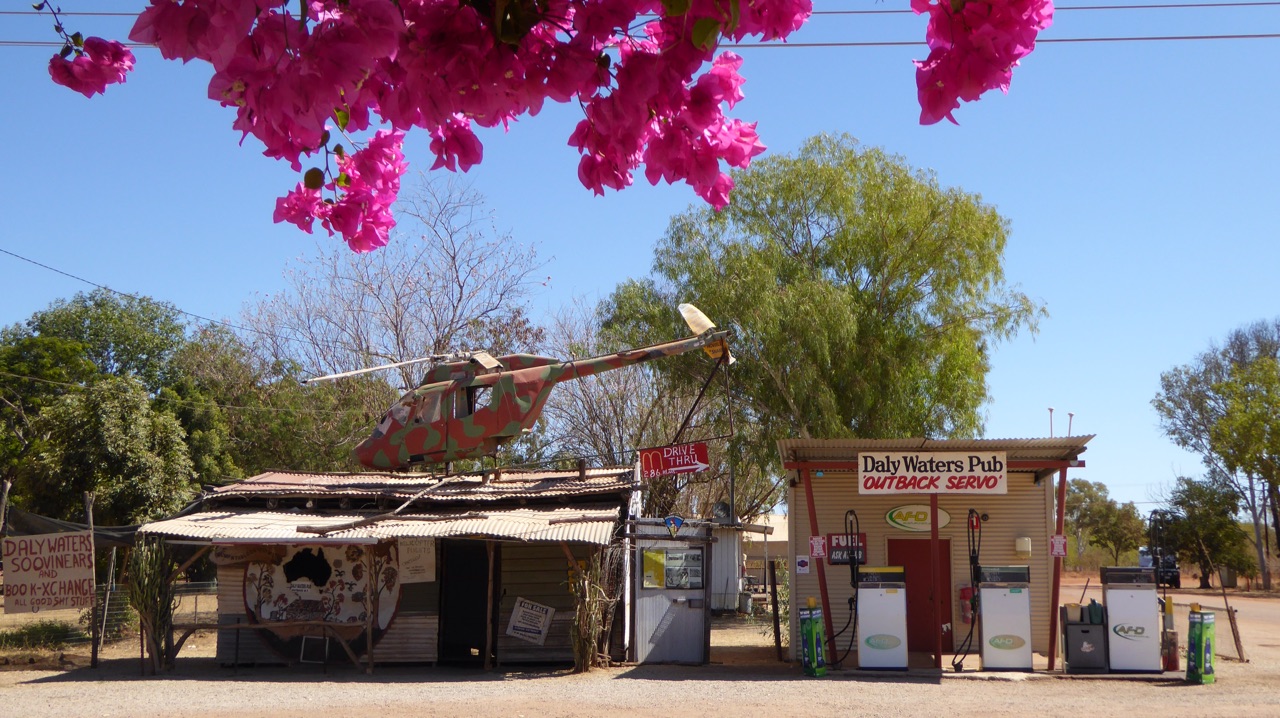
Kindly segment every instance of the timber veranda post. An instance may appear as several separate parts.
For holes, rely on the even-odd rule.
[[[1048,671],[1054,671],[1057,655],[1059,625],[1058,627],[1060,593],[1063,558],[1059,556],[1053,556],[1053,575],[1050,604],[1049,649],[1047,667]],[[1067,489],[1067,468],[1059,468],[1059,481],[1057,489],[1056,514],[1055,535],[1065,535],[1065,505]]]
[[[91,604],[91,660],[90,667],[96,669],[99,662],[99,647],[101,636],[98,621],[97,589],[96,576],[96,541],[94,537],[93,505],[94,501],[94,493],[85,491],[84,496],[86,519],[90,537]]]

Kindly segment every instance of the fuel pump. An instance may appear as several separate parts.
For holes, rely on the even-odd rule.
[[[845,513],[844,528],[845,542],[847,547],[850,570],[850,583],[852,594],[849,600],[849,617],[845,627],[835,634],[836,639],[845,632],[850,631],[848,647],[835,664],[841,665],[851,651],[856,640],[858,604],[858,582],[859,566],[866,561],[860,541],[861,533],[859,519],[855,510],[851,509]]]
[[[960,597],[962,601],[962,620],[968,615],[969,629],[951,663],[954,671],[962,673],[964,659],[973,653],[973,640],[978,622],[978,595],[977,588],[981,577],[980,558],[982,522],[985,518],[976,509],[970,508],[967,517],[966,536],[970,570],[969,585],[967,589],[962,589]]]

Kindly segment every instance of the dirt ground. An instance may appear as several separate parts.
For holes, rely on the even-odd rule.
[[[202,718],[382,715],[413,716],[560,716],[571,718],[616,714],[669,717],[673,713],[709,713],[731,716],[773,715],[800,716],[868,715],[907,716],[945,713],[963,716],[1136,716],[1280,715],[1280,598],[1232,595],[1248,663],[1219,657],[1215,685],[1188,685],[1176,674],[1145,676],[1066,676],[1060,673],[958,673],[920,669],[890,675],[838,669],[821,679],[806,678],[796,665],[777,661],[772,639],[755,623],[734,617],[716,620],[709,666],[618,666],[576,676],[565,670],[503,670],[487,672],[439,667],[377,667],[371,676],[347,666],[223,669],[213,658],[215,643],[213,635],[196,635],[184,647],[175,672],[155,678],[139,676],[138,645],[132,640],[106,647],[100,669],[81,667],[87,657],[78,651],[39,655],[0,654],[11,662],[0,669],[0,716],[198,716]],[[1171,593],[1178,610],[1178,629],[1185,631],[1185,609],[1192,600],[1222,611],[1222,600],[1194,590]],[[1219,613],[1218,643],[1229,654],[1234,652],[1226,613]],[[1063,601],[1076,601],[1084,584],[1064,584]],[[37,664],[21,663],[36,656]]]

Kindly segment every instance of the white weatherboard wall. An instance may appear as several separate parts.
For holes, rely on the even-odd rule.
[[[939,494],[939,507],[951,514],[950,524],[940,529],[939,538],[951,541],[952,632],[950,641],[944,639],[943,651],[953,650],[964,637],[969,625],[961,623],[958,587],[970,581],[965,522],[969,507],[989,515],[990,520],[983,525],[980,562],[987,565],[1029,565],[1031,571],[1032,649],[1045,655],[1049,648],[1049,612],[1052,564],[1047,541],[1053,530],[1053,504],[1057,473],[1035,485],[1033,473],[1009,472],[1007,495]],[[858,495],[856,473],[827,471],[823,477],[812,476],[819,535],[843,532],[846,509],[857,510],[862,532],[867,534],[867,566],[886,565],[888,538],[929,538],[929,532],[908,532],[889,525],[884,518],[891,508],[907,504],[929,504],[929,496],[920,494],[883,495]],[[797,608],[810,596],[821,602],[816,562],[823,559],[813,559],[809,574],[803,576],[795,571],[796,554],[808,555],[810,528],[807,499],[797,471],[790,472],[796,483],[788,490],[789,540],[793,551],[787,558],[791,589],[791,636],[799,636]],[[848,600],[852,594],[849,566],[825,565],[832,623],[838,631],[848,618]],[[1033,551],[1030,558],[1019,557],[1015,551],[1015,538],[1030,537]],[[847,647],[847,638],[843,635],[836,641],[842,654]],[[792,640],[793,659],[799,660],[799,641]]]

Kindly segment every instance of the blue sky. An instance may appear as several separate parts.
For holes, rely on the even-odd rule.
[[[994,350],[987,437],[1046,436],[1051,405],[1061,436],[1073,411],[1073,434],[1097,434],[1075,476],[1105,483],[1113,496],[1149,510],[1176,475],[1199,475],[1200,461],[1167,441],[1150,406],[1162,372],[1187,361],[1235,327],[1280,315],[1280,245],[1277,235],[1280,87],[1275,40],[1044,43],[1016,69],[1009,95],[991,94],[958,110],[959,125],[919,126],[912,59],[926,54],[920,47],[743,48],[746,98],[732,115],[755,122],[770,152],[790,152],[817,132],[846,132],[937,173],[941,183],[979,193],[1012,222],[1005,274],[1050,311],[1037,336],[1026,334]],[[314,252],[315,238],[270,221],[275,198],[298,181],[286,165],[265,159],[253,139],[240,146],[230,112],[205,99],[206,66],[164,62],[154,50],[136,49],[140,64],[126,82],[91,100],[50,83],[45,64],[54,50],[0,44],[11,78],[5,162],[0,172],[0,247],[118,290],[146,294],[200,315],[234,319],[255,294],[279,291],[287,260]],[[699,201],[687,187],[641,185],[595,198],[576,179],[577,154],[565,144],[580,111],[557,105],[502,132],[484,132],[485,160],[468,175],[518,242],[536,245],[552,281],[535,305],[545,312],[575,297],[602,298],[624,279],[647,274],[654,244],[672,215]],[[1239,8],[1061,11],[1041,39],[1280,33],[1280,6]],[[0,322],[9,324],[89,286],[0,254]],[[791,38],[795,43],[922,40],[925,20],[911,15],[817,16]],[[0,14],[0,41],[54,40],[47,20]],[[69,29],[123,39],[128,20],[68,17]],[[143,0],[62,0],[63,11],[139,10]],[[817,4],[817,10],[905,9],[908,4],[842,0]],[[418,135],[406,147],[415,172],[431,166],[426,141]],[[0,0],[0,12],[28,10],[27,0]]]

